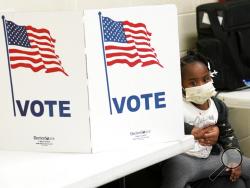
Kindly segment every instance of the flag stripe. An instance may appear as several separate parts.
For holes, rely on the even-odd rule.
[[[36,67],[35,67],[28,63],[20,63],[16,64],[12,64],[11,67],[13,69],[14,69],[22,67],[29,68],[33,70],[35,72],[37,72],[43,69],[45,69],[45,66],[44,65],[40,65]],[[57,67],[53,67],[49,69],[46,69],[46,73],[51,73],[60,71],[61,72],[67,76],[68,76],[68,74],[59,68]]]
[[[149,61],[147,61],[142,64],[143,68],[144,66],[148,66],[151,65],[156,64],[163,68],[163,65],[160,64],[159,61],[151,60]]]
[[[138,59],[134,61],[130,61],[126,59],[118,59],[111,61],[107,62],[108,66],[110,66],[116,64],[126,64],[131,67],[133,67],[137,65],[138,63],[142,63],[139,59]],[[142,67],[147,66],[155,64],[160,65],[158,66],[163,67],[158,61],[152,60],[147,61],[143,62]]]
[[[25,60],[29,61],[33,63],[38,63],[43,62],[45,64],[53,64],[60,65],[62,64],[56,61],[45,61],[41,58],[36,59],[31,57],[15,56],[13,57],[12,55],[10,58],[10,61],[20,61]]]
[[[43,40],[44,40],[50,43],[55,43],[52,41],[53,40],[46,36],[39,36],[32,33],[28,33],[28,37],[32,37],[36,39],[38,40],[36,41]]]
[[[150,32],[146,29],[146,25],[142,23],[134,23],[127,21],[123,21],[123,23],[125,26],[126,27],[127,26],[133,28],[141,28],[139,27],[144,28],[147,33],[147,35],[151,36],[151,32]]]
[[[49,69],[53,67],[57,67],[60,68],[60,65],[58,63],[54,62],[47,62],[45,63],[41,61],[39,62],[35,62],[28,60],[20,60],[16,61],[12,61],[14,62],[11,64],[15,65],[13,64],[24,63],[29,63],[31,66],[36,67],[42,65],[44,65],[44,67]]]
[[[67,76],[69,75],[64,71],[57,67],[52,67],[54,68],[46,69],[46,73],[50,73],[57,72],[59,71],[63,73]]]
[[[12,54],[18,53],[32,56],[40,55],[45,58],[53,58],[57,59],[57,56],[53,54],[53,55],[48,54],[44,54],[40,53],[37,51],[25,51],[17,49],[9,49],[9,53]]]
[[[30,52],[37,51],[45,51],[46,53],[55,54],[55,50],[54,50],[50,48],[43,48],[37,45],[32,45],[32,50],[31,48]],[[15,46],[15,48],[10,48],[10,50],[16,50],[14,49],[18,50],[19,49],[24,51],[22,52],[26,51],[29,52],[27,50],[23,50],[23,48],[21,47]]]
[[[148,46],[150,44],[147,42],[140,42],[132,40],[129,40],[126,42],[130,43],[134,43],[136,45],[143,45]]]
[[[42,65],[45,67],[43,68],[50,69],[54,67],[56,67],[60,68],[60,65],[56,64],[45,64],[42,62],[34,63],[28,60],[22,60],[22,61],[20,60],[18,61],[15,62],[15,61],[10,65],[18,65],[19,63],[26,64],[30,64],[30,66],[34,67],[38,67]]]
[[[39,40],[35,40],[31,39],[30,40],[31,45],[32,43],[40,45],[43,45],[51,48],[52,50],[55,46],[54,45],[46,42],[40,42]]]
[[[140,55],[137,53],[132,54],[123,52],[119,52],[121,53],[109,53],[111,54],[107,53],[106,56],[108,58],[110,58],[118,56],[125,56],[130,58],[134,58],[135,57],[140,56],[140,58],[144,58],[151,57],[155,58],[155,55],[149,54],[144,54]]]
[[[126,34],[127,39],[128,38],[131,38],[135,40],[135,42],[138,38],[139,39],[147,41],[150,41],[150,39],[146,37],[140,36],[135,36],[128,34]]]
[[[137,50],[135,49],[128,52],[129,51],[127,51],[116,49],[112,50],[108,50],[107,49],[106,54],[119,53],[123,53],[132,54],[136,53],[139,54]],[[150,54],[149,52],[148,54]]]
[[[134,30],[130,28],[124,28],[124,31],[127,33],[136,34],[134,35],[139,34],[143,34],[145,36],[151,36],[149,35],[148,35],[146,31],[144,30]]]
[[[11,64],[11,68],[14,69],[22,67],[29,68],[33,70],[31,71],[37,72],[45,68],[45,66],[43,65],[41,65],[37,67],[35,67],[28,63],[20,63],[16,64]]]
[[[133,54],[137,54],[137,56],[141,58],[145,58],[151,56],[155,58],[156,58],[156,57],[155,53],[150,51],[146,52],[140,52],[135,49],[129,52],[121,50],[112,50],[106,51],[106,56],[107,58],[116,57],[116,55],[119,56],[119,52],[120,53],[124,53],[122,54],[127,55],[128,58],[129,56],[129,55]],[[118,54],[114,55],[111,55],[114,53],[118,53]],[[143,62],[143,59],[142,60]]]
[[[33,45],[32,43],[32,48],[37,50],[50,52],[53,53],[55,53],[54,49],[41,47],[38,45]],[[59,57],[59,56],[58,55],[58,57]]]
[[[38,29],[31,26],[26,26],[27,31],[32,32],[39,34],[46,34],[50,37],[48,38],[51,38],[53,42],[57,41],[51,37],[53,36],[51,36],[49,30],[42,28],[43,29]]]
[[[113,62],[117,60],[117,59],[121,60],[120,59],[126,60],[128,62],[134,62],[138,60],[140,60],[140,63],[148,62],[149,61],[153,61],[157,62],[153,59],[155,58],[150,57],[148,58],[144,58],[143,61],[144,62],[142,62],[140,57],[130,58],[129,58],[125,56],[119,56],[121,57],[111,58],[110,58],[108,62]]]
[[[106,45],[105,50],[115,50],[113,49],[124,50],[126,53],[127,50],[131,50],[136,49],[137,51],[144,52],[152,52],[152,50],[151,49],[143,48],[136,48],[135,46],[125,47],[121,46],[117,46],[109,45],[111,46],[107,46]]]
[[[123,31],[126,33],[134,34],[135,35],[139,34],[149,37],[151,37],[151,32],[149,35],[147,32],[144,28],[133,28],[126,25],[123,25]]]
[[[123,63],[121,64],[126,64],[131,67],[133,67],[139,63],[141,63],[141,60],[138,59],[134,61],[130,61],[126,59],[117,59],[119,58],[116,59],[112,61],[108,61],[107,64],[109,66],[116,64],[118,64]]]

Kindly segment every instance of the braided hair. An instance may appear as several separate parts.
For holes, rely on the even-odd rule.
[[[211,72],[210,67],[210,59],[201,54],[201,53],[193,51],[187,51],[187,55],[186,55],[180,59],[181,72],[182,74],[183,68],[185,65],[197,62],[197,61],[204,64],[207,68],[209,71],[210,72]]]

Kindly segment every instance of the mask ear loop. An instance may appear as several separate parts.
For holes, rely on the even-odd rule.
[[[184,88],[182,86],[182,91],[183,97],[186,97],[186,92]]]

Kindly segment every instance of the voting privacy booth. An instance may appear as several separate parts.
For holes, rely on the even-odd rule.
[[[82,152],[87,153],[131,146],[130,145],[166,142],[180,139],[184,136],[181,91],[181,83],[179,65],[179,50],[177,16],[176,6],[171,5],[164,5],[98,10],[87,10],[83,12],[54,12],[24,13],[12,12],[2,13],[2,24],[0,28],[0,76],[0,102],[1,106],[0,133],[0,149],[32,151],[61,152]]]

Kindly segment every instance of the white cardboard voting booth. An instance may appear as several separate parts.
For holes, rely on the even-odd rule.
[[[4,13],[2,17],[3,24],[0,28],[0,52],[1,56],[0,63],[0,96],[1,112],[0,129],[0,149],[10,149],[30,151],[69,152],[92,152],[124,147],[133,144],[140,144],[164,142],[178,140],[184,136],[180,81],[177,12],[174,5],[164,5],[100,10],[88,10],[83,13],[78,12],[30,13]]]

